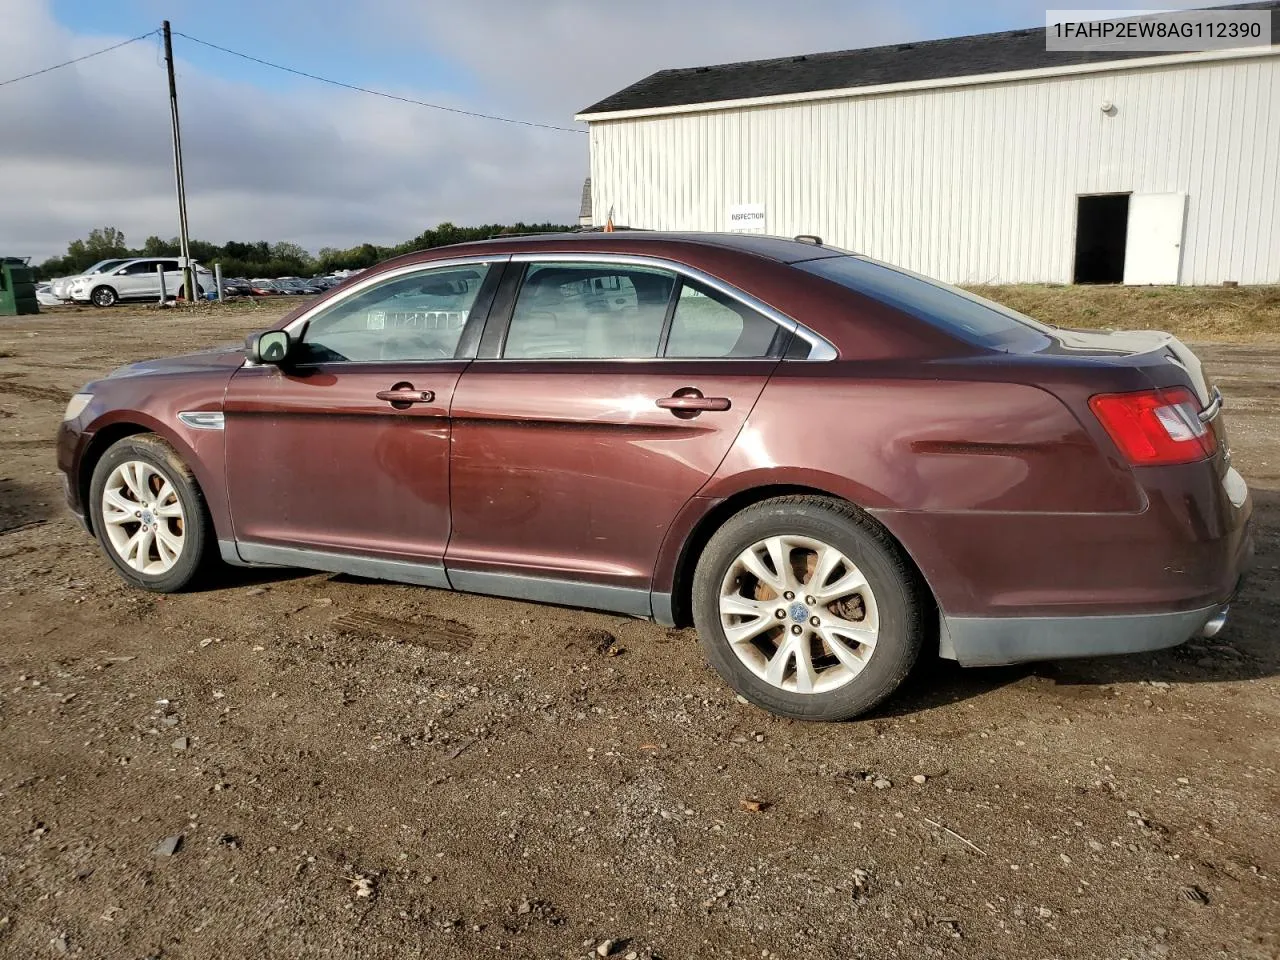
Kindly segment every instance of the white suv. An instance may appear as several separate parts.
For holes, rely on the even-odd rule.
[[[159,298],[161,291],[160,274],[163,270],[165,292],[167,296],[177,296],[183,283],[181,257],[131,258],[101,273],[77,278],[68,291],[72,300],[81,303],[91,303],[100,307],[108,307],[122,300],[154,300]],[[196,274],[197,298],[203,299],[206,292],[215,289],[214,275],[207,269],[192,260],[191,265]]]
[[[70,300],[70,288],[79,280],[111,269],[125,262],[130,258],[102,259],[79,274],[54,279],[49,282],[53,295],[63,301]]]

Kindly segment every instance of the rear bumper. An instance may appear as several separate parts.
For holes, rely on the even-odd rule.
[[[941,614],[941,656],[974,666],[1142,652],[1175,646],[1202,633],[1224,611],[1254,559],[1252,502],[1242,477],[1225,463],[1221,476],[1197,464],[1148,472],[1143,478],[1149,507],[1138,514],[886,514],[883,519],[911,553],[933,589]]]
[[[944,615],[950,618],[1068,618],[1199,611],[1228,601],[1252,555],[1251,500],[1243,480],[1230,468],[1220,478],[1199,464],[1151,471],[1143,480],[1150,502],[1141,513],[1047,513],[871,511],[900,541],[925,576]]]
[[[941,654],[966,666],[991,666],[1042,660],[1091,657],[1151,651],[1176,646],[1199,635],[1210,635],[1222,627],[1217,619],[1226,615],[1227,604],[1219,604],[1195,610],[1106,616],[1054,617],[970,617],[942,618]]]
[[[1229,539],[1230,550],[1210,582],[1221,586],[1202,585],[1200,589],[1214,591],[1213,602],[1188,608],[1186,602],[1132,612],[1035,615],[941,616],[940,655],[966,666],[989,666],[1044,660],[1078,658],[1144,652],[1176,646],[1197,636],[1215,636],[1223,628],[1229,604],[1254,561],[1253,529],[1246,510],[1244,523]]]

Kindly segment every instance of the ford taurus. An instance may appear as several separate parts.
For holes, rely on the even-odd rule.
[[[871,709],[898,686],[925,650],[970,666],[1160,649],[1219,629],[1250,552],[1250,494],[1231,461],[1218,394],[1187,347],[1168,335],[1055,329],[958,289],[809,240],[705,234],[615,233],[514,238],[442,248],[393,259],[300,307],[244,346],[125,366],[72,398],[57,444],[69,502],[126,582],[148,590],[180,591],[219,562],[333,571],[479,594],[600,609],[696,628],[706,656],[728,683],[750,701],[785,716],[841,720]]]

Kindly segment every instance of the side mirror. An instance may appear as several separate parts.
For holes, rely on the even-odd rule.
[[[246,354],[254,363],[279,365],[285,362],[290,351],[291,341],[289,334],[282,330],[272,330],[261,333],[249,335],[246,339]]]

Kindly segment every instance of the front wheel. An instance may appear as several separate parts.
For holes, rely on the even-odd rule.
[[[114,305],[118,299],[118,295],[114,289],[106,286],[99,286],[92,291],[90,299],[93,304],[98,307],[109,307]]]
[[[98,460],[89,489],[93,528],[109,559],[123,578],[132,585],[157,592],[176,592],[190,585],[209,562],[214,535],[204,498],[189,468],[170,444],[153,434],[135,434],[117,442]]]
[[[845,502],[816,496],[792,496],[763,501],[734,516],[711,538],[698,561],[693,586],[693,612],[702,648],[713,667],[743,697],[774,714],[801,719],[845,720],[872,709],[894,692],[914,666],[924,641],[927,594],[901,547],[876,523]]]

